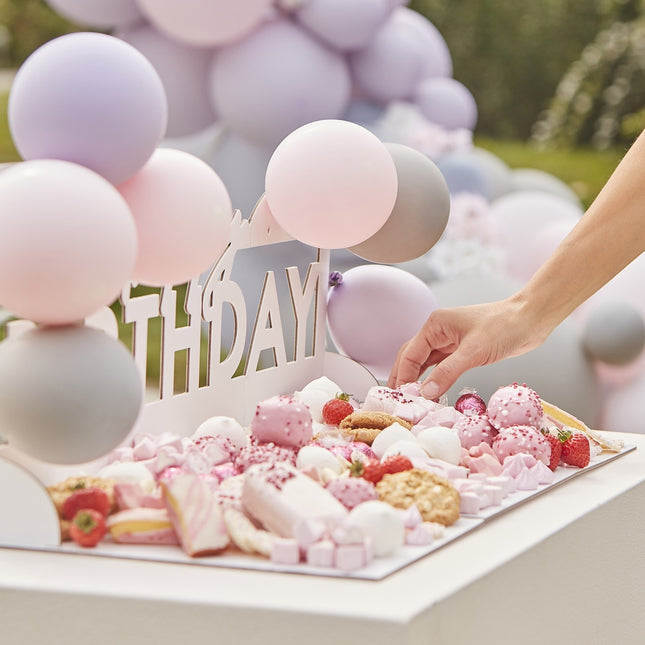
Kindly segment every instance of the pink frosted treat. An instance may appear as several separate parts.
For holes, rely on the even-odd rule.
[[[132,508],[110,515],[107,519],[107,525],[113,541],[117,543],[135,544],[178,545],[179,541],[167,512],[165,509],[151,508]]]
[[[259,403],[250,425],[250,431],[253,438],[262,443],[274,443],[280,446],[296,448],[302,447],[312,439],[313,433],[311,412],[305,404],[290,395],[278,395],[265,400]]]
[[[349,510],[361,503],[379,498],[376,488],[373,483],[361,477],[340,477],[329,481],[325,488]]]
[[[287,462],[295,466],[297,455],[297,451],[295,448],[279,446],[273,443],[260,443],[251,436],[248,443],[240,452],[233,462],[236,469],[240,472],[244,472],[251,466],[257,464],[266,463]]]
[[[521,385],[514,383],[512,385],[501,387],[492,395],[488,403],[487,412],[490,422],[495,428],[499,430],[513,426],[526,425],[539,429],[543,415],[543,411],[539,395],[525,384]]]
[[[477,446],[483,442],[491,446],[495,436],[497,435],[497,431],[491,424],[488,419],[487,415],[472,415],[468,416],[464,415],[455,422],[452,429],[456,430],[463,447],[469,449],[474,446]]]
[[[501,463],[509,456],[523,453],[531,455],[536,459],[542,461],[548,465],[550,460],[551,450],[551,446],[545,437],[537,430],[534,427],[526,425],[518,425],[513,427],[502,430],[495,438],[492,445],[493,450]]]
[[[192,557],[216,554],[225,548],[230,541],[219,504],[208,484],[200,476],[193,474],[181,474],[162,480],[162,492],[170,520],[184,551]]]
[[[289,538],[296,537],[296,530],[298,526],[311,520],[319,520],[331,526],[346,518],[348,511],[331,493],[294,467],[286,463],[260,464],[252,466],[245,474],[242,492],[242,503],[246,511],[268,530],[281,537]]]

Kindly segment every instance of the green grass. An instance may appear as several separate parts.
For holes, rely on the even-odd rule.
[[[8,124],[7,111],[8,95],[4,93],[0,95],[0,163],[12,162],[20,160],[19,155],[13,143],[10,133]]]
[[[606,151],[600,151],[590,148],[562,149],[543,150],[525,142],[498,140],[477,137],[474,144],[497,155],[511,168],[532,168],[548,172],[562,180],[571,187],[586,207],[591,203],[605,183],[626,151],[625,149],[614,148]]]

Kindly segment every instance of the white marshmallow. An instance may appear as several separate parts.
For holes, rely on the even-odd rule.
[[[398,423],[393,423],[393,424],[385,428],[377,435],[372,444],[372,449],[380,460],[389,447],[393,444],[399,441],[408,441],[416,443],[416,439],[409,430]]]
[[[454,465],[458,465],[461,457],[461,443],[457,433],[453,429],[440,426],[437,426],[425,429],[417,435],[418,442],[431,457],[443,460]]]
[[[386,459],[388,457],[399,454],[403,455],[411,459],[424,460],[428,459],[427,453],[424,450],[416,441],[411,442],[407,440],[399,440],[390,445],[387,450],[383,454],[382,459]]]
[[[384,557],[394,553],[405,543],[405,529],[403,520],[400,514],[395,508],[384,502],[374,500],[360,504],[350,511],[349,518],[351,522],[361,527],[365,535],[371,539],[374,557]]]
[[[238,421],[230,417],[222,416],[213,416],[203,422],[198,427],[192,436],[193,440],[205,436],[222,436],[228,438],[235,447],[240,449],[246,445],[247,441],[247,435],[244,429]]]
[[[297,469],[305,470],[309,467],[314,467],[318,472],[319,476],[326,469],[331,470],[338,475],[343,471],[343,465],[337,456],[322,446],[310,445],[304,445],[298,452],[296,462]]]

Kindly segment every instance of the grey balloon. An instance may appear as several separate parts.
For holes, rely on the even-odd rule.
[[[592,359],[611,365],[618,366],[627,365],[637,358],[645,346],[645,321],[641,312],[628,302],[607,302],[601,304],[588,314],[584,327],[582,337],[584,349]]]
[[[398,181],[398,192],[394,207],[388,219],[379,231],[365,241],[349,249],[354,253],[365,260],[382,263],[399,263],[409,261],[419,257],[428,251],[440,238],[446,226],[450,210],[450,196],[445,179],[437,167],[428,157],[416,150],[402,144],[385,143],[396,165]]]
[[[512,189],[508,192],[523,191],[540,191],[549,193],[560,197],[580,207],[580,200],[576,193],[563,181],[554,175],[538,169],[528,168],[516,168],[511,171],[511,177]]]
[[[35,458],[52,463],[67,464],[82,463],[101,457],[121,443],[132,429],[141,408],[143,396],[140,373],[124,344],[97,329],[75,325],[60,327],[38,328],[0,343],[0,433],[16,448]]]
[[[583,350],[579,328],[572,320],[564,320],[541,346],[521,356],[506,359],[493,364],[472,369],[465,373],[448,392],[449,403],[454,403],[463,387],[474,388],[486,401],[498,387],[510,384],[515,381],[529,385],[545,400],[571,413],[592,427],[597,427],[600,410],[600,387],[592,363]],[[519,284],[505,278],[481,278],[477,279],[448,280],[430,285],[442,308],[494,301],[508,297],[519,288]]]

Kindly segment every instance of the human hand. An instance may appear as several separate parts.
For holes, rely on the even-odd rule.
[[[422,394],[428,398],[436,398],[448,390],[461,375],[472,368],[493,363],[508,357],[519,355],[539,345],[549,333],[530,323],[520,306],[511,299],[496,302],[448,309],[437,309],[429,317],[419,332],[400,349],[388,381],[388,386],[393,388],[405,383],[416,381],[430,366],[435,366],[428,377],[422,382]]]

